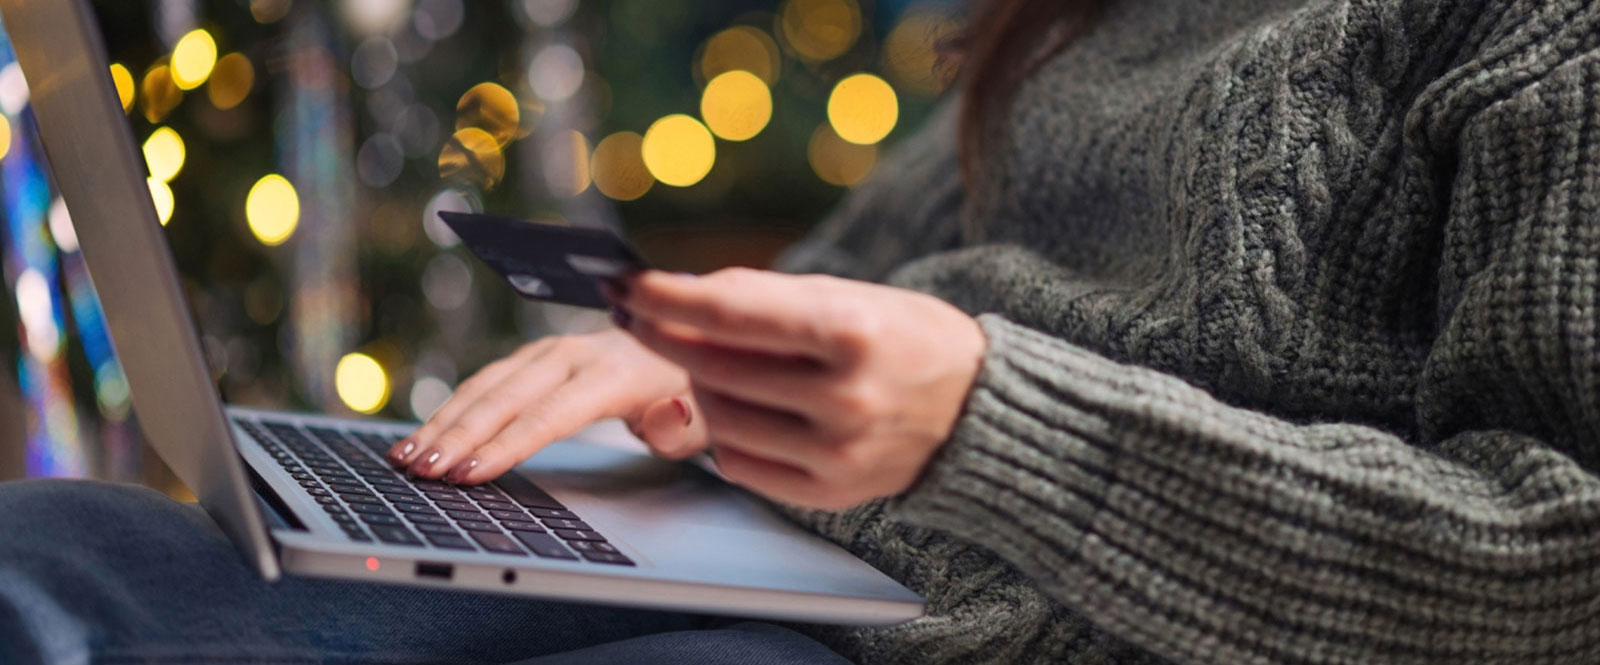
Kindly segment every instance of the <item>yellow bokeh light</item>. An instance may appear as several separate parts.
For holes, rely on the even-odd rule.
[[[769,122],[772,114],[772,99],[766,84],[754,74],[746,71],[737,70],[720,74],[706,86],[701,99],[701,114],[710,130],[719,137],[733,141],[747,140],[759,134]]]
[[[738,70],[748,71],[758,77],[769,86],[777,82],[781,68],[781,56],[773,39],[761,30],[748,26],[736,26],[722,31],[707,41],[699,59],[699,70],[703,80],[709,81],[726,72]]]
[[[884,69],[900,87],[913,93],[928,96],[939,95],[949,84],[954,70],[939,71],[939,55],[935,47],[960,29],[960,25],[942,10],[910,10],[885,40],[882,57]]]
[[[369,415],[379,412],[387,404],[391,392],[390,379],[381,364],[372,357],[363,353],[350,353],[341,358],[335,369],[335,389],[341,400],[352,410]]]
[[[2,114],[0,114],[0,159],[3,159],[9,152],[12,140],[12,130],[8,119]]]
[[[877,149],[875,145],[862,145],[848,142],[839,137],[828,124],[824,123],[814,131],[809,141],[807,151],[808,161],[819,178],[831,184],[842,186],[852,186],[861,181],[871,170],[877,159]]]
[[[118,63],[112,63],[110,67],[110,74],[112,78],[121,104],[125,113],[131,110],[135,96],[134,78],[126,67]]]
[[[221,110],[234,108],[244,101],[254,87],[255,79],[254,67],[248,57],[240,53],[231,53],[217,61],[207,87],[207,94],[214,107]]]
[[[168,127],[162,127],[155,130],[142,146],[143,154],[151,177],[170,183],[182,170],[186,157],[185,143],[177,132]]]
[[[175,200],[172,192],[167,183],[155,178],[148,178],[147,182],[158,217],[160,223],[163,227],[169,223],[175,208]]]
[[[830,95],[827,110],[829,120],[835,132],[846,141],[859,144],[874,144],[886,137],[894,128],[898,119],[898,100],[892,88],[883,79],[871,74],[859,73],[848,77],[838,83]]]
[[[143,112],[147,120],[153,124],[158,123],[181,102],[183,94],[174,82],[168,65],[157,65],[147,71],[140,87],[140,99],[143,105]]]
[[[456,178],[465,180],[487,189],[493,187],[504,176],[505,160],[498,141],[489,133],[477,127],[468,127],[455,132],[442,149],[438,163],[441,178],[447,179]]]
[[[253,235],[264,245],[275,246],[284,243],[296,230],[300,214],[300,203],[293,185],[281,175],[269,174],[256,182],[248,193],[245,206],[246,220]]]
[[[462,95],[457,106],[456,129],[478,128],[491,135],[499,146],[503,146],[518,135],[521,120],[518,101],[511,92],[499,84],[486,82],[475,86]]]
[[[779,34],[784,38],[784,44],[800,59],[816,62],[828,60],[843,54],[853,46],[861,34],[862,18],[859,6],[854,0],[785,0],[777,18]]]
[[[174,48],[171,61],[171,75],[175,84],[182,90],[193,90],[205,82],[211,74],[217,61],[217,50],[216,43],[208,32],[203,29],[196,29],[183,36]]]
[[[685,114],[675,114],[658,119],[645,133],[642,143],[642,158],[649,172],[658,180],[668,185],[686,187],[696,184],[711,170],[715,160],[715,142],[709,130],[697,120]]]
[[[618,132],[603,139],[595,148],[591,162],[591,173],[595,187],[604,195],[614,200],[625,201],[635,200],[647,193],[654,184],[654,178],[643,161],[642,152],[643,137],[633,132]]]
[[[565,141],[558,143],[549,160],[555,164],[547,164],[547,174],[552,178],[549,184],[554,194],[561,197],[573,197],[585,191],[591,183],[590,152],[589,143],[582,133],[575,130],[569,130]]]

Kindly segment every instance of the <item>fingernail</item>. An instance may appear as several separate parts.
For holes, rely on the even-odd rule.
[[[458,484],[463,482],[473,469],[479,465],[479,461],[475,456],[465,462],[459,464],[447,474],[446,481],[453,483]]]
[[[431,466],[441,457],[441,453],[436,450],[431,450],[410,467],[410,472],[417,475],[420,475],[429,471]]]
[[[684,423],[684,426],[687,427],[691,425],[693,421],[693,413],[686,399],[680,397],[674,398],[673,403],[677,408]]]
[[[613,306],[611,313],[613,322],[619,328],[626,330],[632,325],[633,318],[630,312],[625,308],[618,306]]]
[[[402,463],[416,450],[416,443],[414,439],[407,438],[398,445],[395,450],[391,451],[390,458],[393,462]]]

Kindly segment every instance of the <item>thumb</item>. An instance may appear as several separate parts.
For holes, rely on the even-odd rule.
[[[654,453],[663,458],[679,460],[693,456],[707,447],[707,435],[704,423],[692,399],[686,395],[656,401],[629,420],[628,424],[633,433],[648,444]]]

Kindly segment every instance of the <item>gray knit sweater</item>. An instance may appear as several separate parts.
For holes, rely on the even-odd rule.
[[[1600,2],[1589,0],[1115,0],[1101,23],[1026,84],[1008,120],[1010,138],[984,172],[988,197],[963,196],[948,110],[911,138],[780,267],[889,282],[934,293],[981,317],[991,347],[962,419],[920,483],[906,495],[838,515],[797,513],[798,518],[929,597],[930,616],[903,626],[875,629],[805,628],[859,662],[1600,663],[1600,145]]]

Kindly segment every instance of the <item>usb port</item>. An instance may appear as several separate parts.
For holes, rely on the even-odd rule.
[[[449,564],[424,562],[418,562],[416,565],[416,576],[419,578],[436,579],[449,581],[453,578],[453,565]]]

